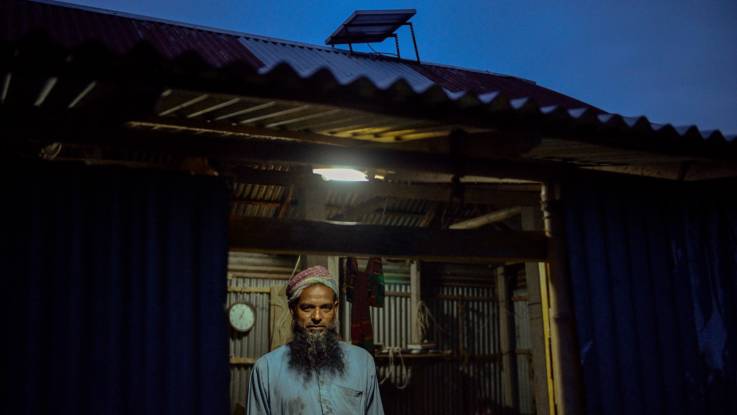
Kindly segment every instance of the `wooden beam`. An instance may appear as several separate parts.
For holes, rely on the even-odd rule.
[[[374,196],[389,197],[399,199],[419,199],[440,202],[449,202],[451,193],[451,184],[408,184],[390,183],[378,181],[354,183],[329,182],[325,185],[336,191],[350,191],[359,192],[365,196]],[[489,204],[499,207],[534,206],[539,206],[540,201],[539,192],[494,189],[494,186],[484,186],[464,185],[464,203],[481,204]]]
[[[398,172],[415,171],[495,177],[542,181],[568,172],[573,173],[575,169],[544,162],[464,157],[451,158],[448,154],[428,154],[362,147],[348,148],[331,145],[280,140],[243,139],[243,137],[225,137],[207,132],[196,133],[176,130],[154,130],[147,128],[84,128],[90,124],[77,117],[64,117],[42,122],[43,117],[33,117],[15,120],[11,113],[0,113],[0,133],[20,145],[26,140],[47,140],[53,136],[53,141],[69,144],[94,144],[104,148],[117,148],[182,156],[205,157],[216,160],[241,162],[248,161],[296,165],[330,165],[389,170]],[[463,171],[459,172],[460,165]]]
[[[452,262],[471,261],[539,261],[547,258],[547,240],[542,232],[518,232],[512,231],[496,232],[469,230],[446,230],[368,225],[347,225],[313,221],[279,220],[260,218],[237,218],[230,221],[230,249],[254,252],[307,254],[316,255],[377,255],[396,258],[409,258],[435,261],[440,260]]]
[[[489,224],[503,221],[511,218],[520,215],[522,210],[518,207],[496,211],[470,219],[458,222],[450,226],[449,229],[475,229]]]
[[[330,218],[331,220],[350,221],[355,221],[359,219],[364,215],[372,213],[384,205],[386,200],[384,197],[376,196],[368,199],[354,206],[347,207],[341,212]]]
[[[418,199],[439,202],[449,202],[451,191],[451,185],[442,183],[420,184],[408,184],[387,182],[378,180],[367,182],[327,182],[312,174],[278,171],[266,171],[237,166],[231,166],[223,173],[232,175],[239,181],[247,183],[288,186],[295,184],[306,184],[310,186],[324,186],[328,191],[357,193],[366,198],[378,197],[400,199]],[[527,184],[517,185],[510,184],[500,185],[482,185],[464,184],[464,202],[472,204],[488,204],[498,207],[539,206],[540,202],[539,189],[529,190],[531,185]]]

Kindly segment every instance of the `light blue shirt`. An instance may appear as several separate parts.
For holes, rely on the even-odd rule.
[[[247,406],[247,415],[268,414],[311,415],[315,414],[326,415],[361,414],[384,415],[376,374],[376,370],[373,357],[363,349],[340,341],[340,346],[344,353],[345,369],[343,375],[339,375],[324,373],[314,374],[306,381],[301,373],[289,367],[289,347],[283,345],[258,359],[252,369],[248,391]]]

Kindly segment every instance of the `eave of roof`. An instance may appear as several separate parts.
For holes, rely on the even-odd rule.
[[[364,76],[346,77],[335,73],[329,66],[301,70],[288,63],[278,63],[266,66],[233,36],[219,32],[211,32],[166,24],[164,28],[136,21],[134,27],[140,31],[128,37],[129,31],[111,30],[118,27],[90,23],[86,30],[80,30],[80,25],[67,27],[53,13],[63,13],[68,8],[40,3],[23,3],[54,8],[54,12],[45,16],[42,27],[51,41],[63,45],[66,54],[83,55],[87,44],[94,40],[115,58],[129,59],[133,49],[145,45],[155,53],[146,59],[177,65],[185,60],[188,68],[197,68],[193,77],[212,77],[213,69],[220,78],[218,85],[227,85],[231,92],[253,91],[312,102],[351,106],[381,112],[400,112],[416,107],[414,116],[430,118],[456,117],[494,126],[532,126],[543,129],[548,134],[563,135],[571,139],[613,146],[630,146],[669,151],[670,147],[707,145],[715,155],[723,152],[730,160],[735,152],[735,136],[726,136],[718,131],[700,131],[694,126],[679,127],[652,123],[645,117],[628,117],[605,113],[584,104],[580,108],[562,104],[546,104],[542,99],[528,96],[519,98],[495,91],[481,93],[471,90],[454,91],[435,82],[417,87],[402,77],[381,85]],[[7,46],[23,44],[25,34],[33,32],[35,18],[26,16],[26,21],[8,12],[6,30],[0,33]],[[167,48],[167,36],[173,31],[193,40],[174,49]],[[104,15],[85,12],[92,22]],[[3,63],[12,66],[15,57],[6,56]],[[100,37],[99,33],[121,36],[111,39]],[[132,19],[115,14],[114,19]],[[201,41],[202,33],[207,33],[207,41]],[[94,53],[86,62],[96,60]],[[246,88],[237,81],[249,83]]]

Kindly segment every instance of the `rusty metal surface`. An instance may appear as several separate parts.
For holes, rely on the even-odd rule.
[[[118,54],[127,54],[137,45],[145,44],[152,47],[163,57],[172,59],[193,51],[208,64],[218,68],[233,62],[244,62],[257,69],[263,64],[248,50],[242,46],[235,35],[188,27],[184,25],[167,23],[151,18],[134,17],[121,13],[65,4],[8,0],[3,2],[3,12],[0,16],[0,36],[5,40],[17,40],[37,31],[42,31],[55,41],[68,48],[74,48],[89,42],[101,43],[112,51]]]
[[[265,288],[287,284],[285,278],[289,277],[297,259],[290,256],[280,256],[234,252],[230,252],[228,261],[229,287],[246,288]],[[236,302],[247,302],[255,308],[256,321],[252,330],[245,335],[241,335],[232,333],[230,339],[230,356],[242,358],[257,358],[269,351],[270,295],[263,293],[249,293],[229,292],[227,307]],[[231,409],[238,403],[245,403],[251,365],[231,365],[231,380],[230,387]]]

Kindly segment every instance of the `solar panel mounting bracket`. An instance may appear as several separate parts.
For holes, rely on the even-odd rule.
[[[353,52],[353,44],[382,42],[390,37],[394,37],[397,54],[397,58],[401,59],[398,36],[395,32],[400,26],[409,26],[411,34],[417,62],[420,63],[418,49],[413,26],[409,19],[416,14],[416,9],[397,9],[393,10],[356,10],[326,39],[325,43],[334,47],[337,44],[347,44],[351,53]]]

